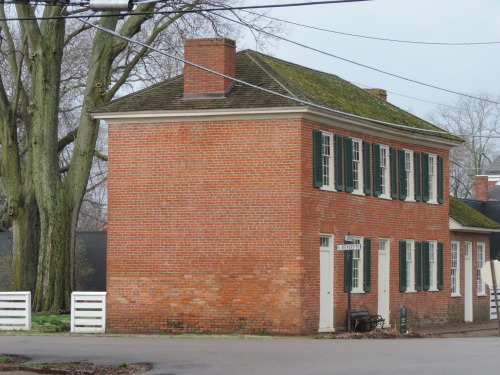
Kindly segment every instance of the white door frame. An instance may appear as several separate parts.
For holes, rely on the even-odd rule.
[[[472,249],[472,242],[465,242],[464,259],[464,322],[473,322],[473,274]]]
[[[377,313],[385,319],[384,327],[390,327],[390,240],[386,238],[379,238],[378,241],[378,311]]]
[[[334,332],[334,293],[333,282],[334,242],[334,238],[332,234],[320,234],[320,281],[319,316],[319,327],[318,332]],[[324,239],[328,239],[328,243],[324,243]]]

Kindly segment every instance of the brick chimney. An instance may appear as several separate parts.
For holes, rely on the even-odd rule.
[[[205,39],[189,39],[185,41],[184,48],[184,56],[185,60],[215,71],[231,77],[235,77],[236,71],[236,45],[235,41],[224,38],[207,38]],[[223,98],[231,88],[234,81],[203,70],[185,63],[184,72],[184,99],[191,99]]]
[[[476,175],[472,187],[473,194],[476,200],[483,201],[488,201],[489,199],[488,188],[488,176],[484,175]]]
[[[374,88],[366,88],[368,89],[364,89],[364,90],[373,95],[385,101],[387,101],[387,94],[386,90]]]

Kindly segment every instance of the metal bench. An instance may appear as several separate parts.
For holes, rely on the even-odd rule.
[[[372,330],[378,327],[382,329],[386,320],[379,315],[371,315],[367,307],[360,307],[358,308],[351,308],[350,317],[351,315],[351,325],[352,331],[359,332],[367,332]]]

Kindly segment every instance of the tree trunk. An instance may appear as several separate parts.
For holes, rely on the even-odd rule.
[[[64,198],[61,196],[56,205],[46,205],[40,212],[41,226],[39,264],[37,278],[37,284],[33,302],[33,309],[36,311],[47,311],[56,312],[62,309],[68,309],[70,305],[71,282],[70,267],[70,263],[71,233],[73,229],[71,224],[70,213]]]
[[[34,295],[37,276],[38,254],[40,235],[40,222],[36,200],[33,193],[28,196],[25,198],[23,204],[13,208],[18,212],[14,212],[12,223],[13,235],[13,271],[11,285],[11,289],[15,291],[29,291]]]

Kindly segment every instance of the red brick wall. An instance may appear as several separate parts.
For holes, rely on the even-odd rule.
[[[300,294],[302,270],[300,255],[300,127],[292,121],[230,121],[223,122],[111,125],[109,131],[109,181],[108,274],[108,327],[110,331],[173,332],[240,332],[255,333],[262,329],[272,333],[300,334],[301,303]]]
[[[185,41],[185,45],[184,56],[185,60],[215,71],[230,77],[235,77],[236,71],[236,51],[235,42],[231,40],[222,38],[211,38],[207,39],[189,39]],[[233,80],[214,74],[185,63],[184,74],[184,94],[215,93],[224,93],[229,89],[233,82]]]
[[[312,130],[319,128],[333,133],[420,152],[431,152],[445,157],[444,173],[448,175],[448,152],[440,150],[393,141],[299,120],[234,121],[111,125],[109,130],[108,297],[108,327],[109,331],[136,332],[231,332],[254,333],[264,330],[280,334],[301,334],[317,332],[319,317],[319,233],[334,234],[335,245],[342,242],[344,234],[361,235],[372,239],[372,292],[352,295],[352,306],[367,306],[375,314],[377,310],[377,238],[390,238],[390,290],[391,326],[399,317],[399,309],[404,305],[408,307],[410,322],[447,319],[450,301],[449,279],[450,241],[448,226],[448,198],[442,205],[381,199],[373,196],[357,196],[349,193],[324,191],[312,187]],[[444,242],[444,290],[439,292],[399,293],[399,243],[401,239],[434,240]],[[334,314],[336,328],[345,326],[347,295],[343,291],[343,253],[335,251],[334,268]],[[446,178],[444,192],[449,191]]]

